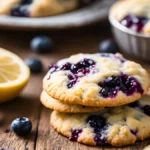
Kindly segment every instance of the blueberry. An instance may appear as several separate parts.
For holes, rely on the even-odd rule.
[[[149,20],[145,17],[135,16],[131,15],[127,15],[127,17],[126,15],[124,19],[123,17],[123,20],[121,22],[122,25],[128,27],[126,28],[130,28],[136,31],[137,32],[142,32],[144,26],[148,21]]]
[[[58,65],[56,64],[50,64],[48,68],[49,69],[51,74],[57,71],[58,67]]]
[[[118,52],[119,51],[118,48],[117,44],[113,41],[111,40],[105,40],[101,42],[99,46],[99,49],[101,53],[113,53],[114,54]]]
[[[17,6],[11,9],[10,15],[12,16],[19,17],[29,17],[30,15],[28,9],[28,5],[32,3],[32,0],[20,0],[20,4]]]
[[[98,115],[92,115],[88,117],[87,120],[88,125],[94,129],[95,136],[94,139],[97,145],[103,145],[107,143],[107,141],[105,131],[107,130],[108,126],[106,123],[105,119],[102,117]]]
[[[92,115],[87,118],[87,122],[90,126],[90,127],[94,128],[94,132],[100,131],[100,129],[104,127],[106,123],[104,118],[100,117],[102,116],[94,115]]]
[[[61,70],[70,70],[72,64],[68,62],[67,62],[61,66],[60,69]]]
[[[136,130],[131,129],[130,132],[134,135],[136,136],[138,131]]]
[[[48,53],[52,51],[53,43],[51,39],[49,37],[45,36],[40,36],[33,38],[30,44],[30,46],[33,52],[42,53]]]
[[[95,63],[92,59],[84,58],[83,60],[79,62],[81,66],[82,64],[83,66],[84,67],[88,67],[94,65]]]
[[[140,84],[134,77],[123,74],[119,75],[121,76],[111,76],[105,79],[100,83],[99,84],[100,88],[101,86],[102,88],[100,92],[100,95],[105,98],[111,97],[115,97],[117,95],[118,91],[122,91],[124,93],[128,96],[132,95],[135,92],[142,94],[143,94],[143,90]]]
[[[77,130],[73,130],[72,133],[70,140],[73,141],[77,141],[80,133],[82,133],[82,129],[75,129]]]
[[[24,135],[28,134],[31,130],[32,129],[32,125],[31,121],[27,118],[23,117],[24,118],[18,118],[13,121],[11,125],[11,127],[12,131],[16,133],[18,135]]]
[[[80,72],[84,72],[85,69],[87,70],[85,72],[88,72],[90,67],[91,66],[95,65],[95,62],[93,60],[86,58],[84,58],[84,59],[75,64],[71,66],[71,71],[74,73]]]
[[[31,72],[34,73],[38,73],[42,72],[43,68],[42,62],[37,58],[33,57],[34,58],[29,58],[25,60],[25,62],[29,67]]]
[[[73,74],[68,74],[69,83],[67,85],[68,88],[72,88],[76,83],[78,79],[78,76],[77,76]]]
[[[29,17],[30,16],[26,6],[18,6],[14,8],[12,8],[11,12],[11,16],[20,17]]]

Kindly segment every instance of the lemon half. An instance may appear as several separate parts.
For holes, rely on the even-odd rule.
[[[30,75],[30,71],[28,67],[21,58],[16,55],[13,53],[4,49],[0,48],[0,102],[4,102],[10,100],[11,100],[16,97],[25,86],[27,83],[29,79]]]

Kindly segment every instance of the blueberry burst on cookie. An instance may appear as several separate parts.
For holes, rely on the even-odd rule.
[[[118,106],[133,102],[140,98],[143,94],[147,92],[149,85],[149,80],[148,75],[145,69],[140,65],[132,61],[126,60],[122,55],[118,54],[107,54],[80,54],[74,55],[66,59],[61,60],[54,64],[50,65],[49,70],[43,81],[43,87],[46,92],[52,97],[63,102],[68,103],[79,104],[87,106],[106,107],[114,106]]]
[[[112,13],[112,17],[113,15],[117,21],[118,21],[124,26],[139,33],[146,33],[150,34],[150,4],[150,0],[123,0],[125,1],[120,1],[115,4],[112,8],[110,12]]]
[[[110,108],[105,108],[103,111],[95,113],[75,114],[60,113],[55,111],[53,112],[52,113],[50,122],[53,127],[60,133],[64,135],[69,138],[70,138],[71,141],[76,141],[89,145],[104,145],[123,146],[131,144],[133,144],[137,141],[146,139],[150,137],[150,130],[149,126],[150,118],[150,97],[148,96],[144,96],[137,102],[139,103],[131,103],[133,104],[118,107]]]

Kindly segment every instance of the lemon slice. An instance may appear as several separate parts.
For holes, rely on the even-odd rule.
[[[30,72],[28,67],[23,61],[23,60],[13,53],[1,48],[0,49],[0,102],[2,102],[10,100],[16,97],[24,87],[27,83],[30,75]]]

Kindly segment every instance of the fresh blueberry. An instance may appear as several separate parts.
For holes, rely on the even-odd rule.
[[[33,52],[42,53],[48,53],[52,51],[53,43],[51,39],[49,37],[45,36],[40,36],[33,38],[30,44],[30,46]]]
[[[18,118],[13,121],[11,125],[11,127],[12,131],[16,133],[18,135],[24,135],[28,134],[31,130],[32,129],[32,125],[31,121],[27,118],[23,117],[24,118]]]
[[[34,58],[29,58],[25,60],[25,62],[29,67],[31,72],[34,73],[38,73],[42,72],[43,68],[42,61],[41,63],[40,59],[33,57]]]
[[[101,53],[113,53],[114,54],[118,52],[119,51],[118,48],[117,44],[113,41],[111,40],[105,40],[101,42],[99,46],[99,49]]]

